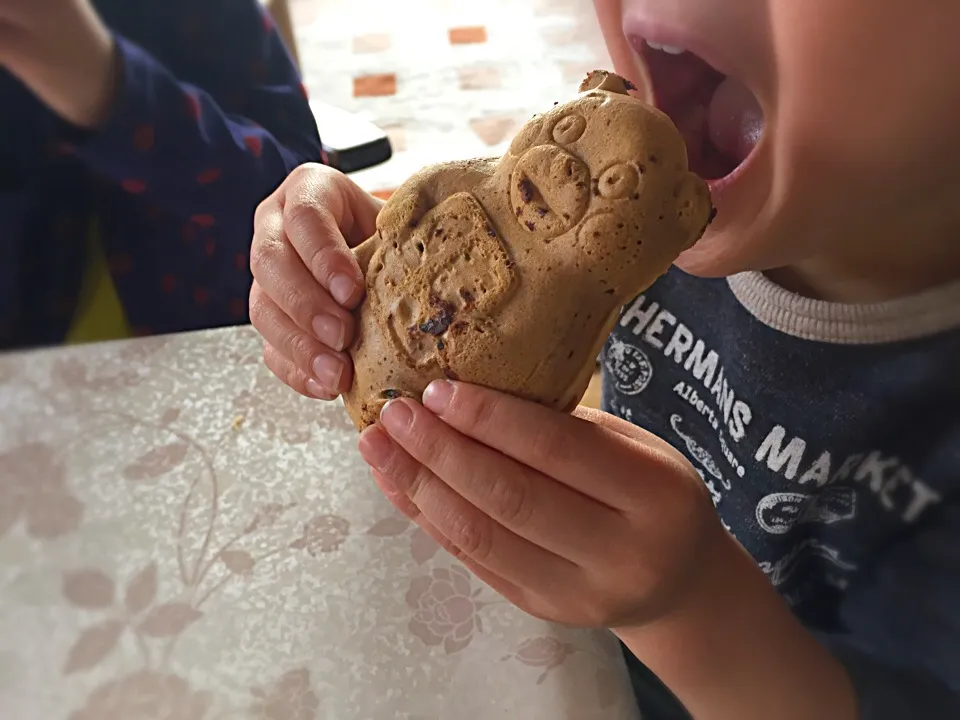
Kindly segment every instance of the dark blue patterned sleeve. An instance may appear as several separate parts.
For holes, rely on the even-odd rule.
[[[79,154],[94,171],[115,181],[130,193],[145,195],[151,203],[203,225],[227,221],[247,231],[256,204],[276,187],[292,169],[304,162],[321,160],[320,140],[298,73],[273,24],[255,0],[226,3],[173,3],[184,6],[184,18],[192,18],[193,37],[184,37],[183,76],[179,77],[144,48],[122,37],[116,37],[122,70],[117,100],[109,121],[77,149]]]

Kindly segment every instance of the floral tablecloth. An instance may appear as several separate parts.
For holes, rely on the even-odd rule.
[[[466,571],[382,499],[355,450],[356,436],[340,405],[306,401],[284,387],[263,369],[256,335],[244,328],[0,357],[0,715],[5,720],[351,720],[514,718],[521,720],[616,720],[636,717],[627,677],[612,636],[557,627],[525,616]]]

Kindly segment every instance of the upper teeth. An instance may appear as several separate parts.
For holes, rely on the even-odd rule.
[[[679,55],[687,51],[684,48],[662,44],[655,43],[647,40],[646,43],[650,48],[664,52],[673,55]]]

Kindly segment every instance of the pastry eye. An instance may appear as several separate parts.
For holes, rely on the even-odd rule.
[[[586,128],[587,122],[583,116],[578,114],[571,114],[560,119],[554,126],[552,135],[555,142],[561,145],[567,145],[576,141],[582,136]]]
[[[621,163],[612,166],[602,173],[597,184],[600,195],[609,199],[621,199],[629,197],[636,193],[639,183],[639,174],[637,168],[632,164]]]

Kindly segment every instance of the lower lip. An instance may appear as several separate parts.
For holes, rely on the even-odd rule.
[[[751,165],[763,140],[762,138],[754,148],[753,148],[744,160],[730,173],[723,177],[706,181],[712,197],[716,200],[733,185],[748,169]]]

